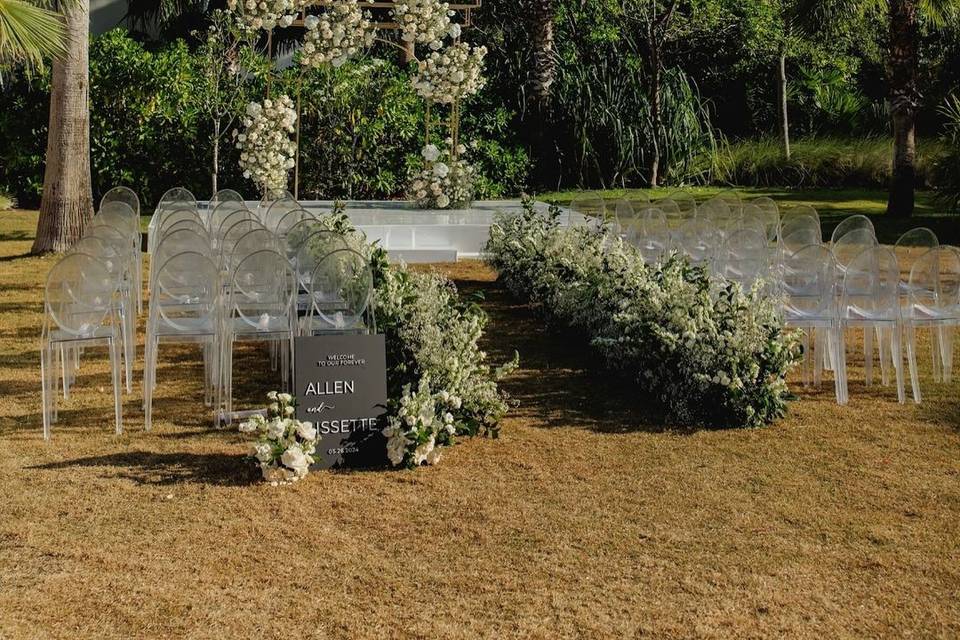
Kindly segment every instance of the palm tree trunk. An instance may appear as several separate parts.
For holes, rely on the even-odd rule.
[[[788,86],[786,72],[786,52],[782,50],[779,56],[778,75],[778,94],[780,105],[781,130],[784,155],[785,159],[790,160],[791,156],[789,125],[787,96],[788,94]]]
[[[65,252],[80,237],[86,224],[93,216],[90,162],[88,72],[89,0],[75,0],[64,8],[67,53],[63,57],[53,62],[48,137],[44,185],[36,238],[32,248],[32,253]]]
[[[554,39],[555,0],[529,0],[528,13],[530,22],[532,71],[528,79],[527,98],[527,108],[530,121],[529,133],[531,146],[535,162],[535,180],[540,184],[549,186],[549,181],[558,179],[559,171],[557,167],[552,125],[552,88],[556,78],[556,59]]]
[[[911,216],[914,208],[915,158],[915,120],[919,97],[917,89],[917,68],[918,64],[917,47],[918,34],[917,13],[917,0],[889,0],[889,54],[888,67],[891,114],[894,143],[891,180],[887,213],[894,216],[903,217]]]

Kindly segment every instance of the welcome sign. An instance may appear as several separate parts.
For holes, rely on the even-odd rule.
[[[312,422],[317,429],[318,439],[314,468],[353,468],[387,465],[386,440],[382,433],[387,400],[385,342],[383,335],[334,335],[295,338],[295,385],[297,401],[296,415],[298,420]]]

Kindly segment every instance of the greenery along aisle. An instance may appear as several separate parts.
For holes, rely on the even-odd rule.
[[[478,345],[488,318],[476,303],[462,301],[451,281],[441,275],[411,272],[405,266],[389,265],[384,249],[364,242],[338,204],[333,215],[325,217],[316,225],[336,232],[371,262],[377,328],[385,337],[387,356],[387,384],[388,398],[386,435],[389,461],[395,466],[414,466],[439,462],[443,447],[454,444],[456,436],[498,435],[498,424],[508,408],[505,396],[496,383],[516,366],[518,357],[498,368],[490,367]],[[295,423],[284,410],[294,399],[284,394],[271,394],[271,420],[257,417],[241,425],[241,431],[259,434],[251,452],[267,481],[293,481],[306,475],[316,441],[316,432],[309,423]],[[306,232],[307,246],[318,260],[330,252],[330,235]]]
[[[799,356],[799,346],[793,334],[784,331],[773,304],[757,289],[745,293],[738,286],[715,280],[704,269],[675,254],[659,265],[645,265],[638,251],[605,230],[558,226],[559,209],[553,208],[548,216],[536,212],[528,201],[523,214],[501,220],[492,227],[488,248],[490,262],[513,293],[536,304],[553,319],[585,333],[610,366],[636,377],[639,383],[658,397],[676,420],[714,426],[757,426],[783,416],[788,398],[785,376]]]

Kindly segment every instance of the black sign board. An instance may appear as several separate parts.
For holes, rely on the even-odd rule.
[[[296,415],[298,420],[312,422],[318,432],[314,469],[370,467],[387,465],[386,440],[382,433],[387,400],[385,342],[383,335],[332,335],[295,338],[295,395],[297,399]]]

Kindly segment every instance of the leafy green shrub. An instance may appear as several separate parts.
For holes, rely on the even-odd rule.
[[[692,266],[684,257],[674,254],[660,265],[645,265],[637,249],[602,230],[558,226],[559,209],[553,209],[550,216],[538,214],[529,202],[524,213],[501,221],[492,227],[488,248],[490,262],[513,293],[537,304],[544,313],[586,335],[610,367],[626,372],[657,397],[677,420],[719,426],[752,426],[770,422],[784,414],[788,397],[785,376],[799,355],[794,335],[785,332],[772,303],[757,290],[744,293],[738,286],[711,278],[704,268]]]
[[[942,140],[946,148],[945,153],[938,159],[935,169],[935,178],[939,193],[939,199],[946,203],[953,211],[960,211],[960,95],[950,95],[940,109],[946,120],[947,124]]]
[[[9,210],[17,207],[17,203],[16,199],[12,196],[4,192],[0,191],[0,211]]]
[[[886,188],[889,184],[892,155],[892,142],[886,138],[817,138],[798,141],[792,144],[791,160],[785,160],[780,141],[774,137],[738,142],[718,151],[714,181],[745,186],[827,187],[841,187]],[[936,187],[936,178],[933,168],[946,149],[944,145],[936,141],[919,141],[916,162],[918,188]]]

